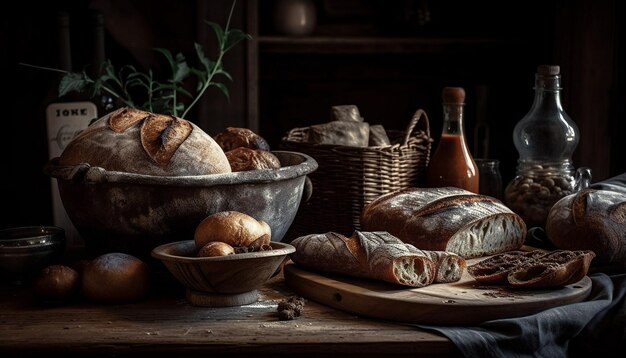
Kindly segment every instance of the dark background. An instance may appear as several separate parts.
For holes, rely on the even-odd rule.
[[[212,88],[188,118],[213,136],[228,126],[249,127],[268,139],[275,149],[288,129],[329,121],[331,105],[356,104],[366,121],[393,129],[403,129],[418,107],[429,113],[432,137],[437,141],[441,128],[441,89],[446,86],[463,86],[467,92],[465,131],[474,156],[500,159],[504,185],[514,176],[517,154],[512,142],[512,129],[529,109],[533,99],[534,72],[539,64],[561,65],[564,108],[580,128],[581,138],[573,159],[575,165],[592,167],[595,182],[626,171],[625,149],[624,95],[624,5],[618,0],[538,0],[495,2],[441,1],[316,0],[317,25],[311,37],[289,37],[275,32],[272,1],[238,1],[231,26],[248,32],[254,37],[227,54],[225,66],[234,78],[229,83],[230,101]],[[52,224],[49,178],[41,171],[48,158],[44,108],[56,99],[57,74],[20,66],[20,62],[52,67],[57,65],[56,12],[62,9],[70,13],[73,69],[81,70],[91,63],[91,15],[95,9],[104,15],[106,30],[106,55],[117,65],[130,64],[162,74],[164,65],[152,48],[159,47],[181,52],[194,61],[193,42],[202,43],[210,57],[215,53],[214,35],[203,21],[207,18],[224,26],[232,1],[97,0],[93,1],[14,2],[15,11],[2,11],[2,66],[5,76],[2,146],[2,217],[0,227]],[[477,139],[477,128],[489,128],[488,145]],[[423,25],[416,20],[421,10],[430,13],[430,20]]]

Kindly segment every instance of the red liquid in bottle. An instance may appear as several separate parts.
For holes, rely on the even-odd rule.
[[[471,155],[468,150],[462,135],[454,134],[442,134],[440,141],[436,150],[430,160],[427,172],[427,182],[429,187],[441,187],[450,186],[464,189],[478,194],[479,182],[479,177],[476,165]]]
[[[428,187],[442,187],[451,186],[467,190],[475,193],[479,193],[479,172],[465,141],[463,127],[463,109],[465,94],[463,88],[455,87],[445,87],[442,94],[444,118],[442,134],[438,145],[428,164],[426,179]]]

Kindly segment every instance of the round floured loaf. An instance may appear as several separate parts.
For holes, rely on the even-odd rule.
[[[136,109],[122,108],[99,119],[88,127],[69,143],[59,158],[59,165],[71,166],[83,163],[113,171],[161,176],[205,175],[231,172],[230,165],[223,151],[214,139],[194,124],[178,117],[156,114]]]
[[[382,195],[364,207],[361,216],[361,229],[367,231],[386,231],[403,241],[422,250],[446,251],[455,253],[465,258],[479,257],[519,249],[523,244],[526,234],[526,226],[521,217],[513,212],[500,201],[492,197],[476,194],[462,189],[451,187],[439,188],[410,188]]]
[[[605,266],[625,269],[626,265],[626,194],[608,190],[584,189],[579,192],[566,196],[553,205],[548,215],[546,226],[546,233],[550,241],[558,248],[568,250],[590,250],[595,253],[594,266]]]

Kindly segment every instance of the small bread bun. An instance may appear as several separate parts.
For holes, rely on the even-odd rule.
[[[80,276],[78,272],[70,267],[62,265],[52,265],[42,269],[39,275],[36,279],[33,286],[33,292],[38,299],[47,303],[63,303],[72,299],[77,293],[80,286]]]
[[[243,147],[239,147],[225,153],[231,167],[232,172],[269,169],[278,169],[281,165],[279,159],[271,152],[263,150],[257,150]]]
[[[208,243],[199,250],[196,257],[206,257],[221,256],[225,256],[235,254],[235,249],[230,245],[226,243],[218,241],[214,241]]]
[[[253,149],[258,149],[268,151],[270,150],[270,146],[265,139],[251,130],[246,128],[232,127],[228,127],[222,132],[216,135],[214,138],[217,143],[223,150],[225,152],[241,147]]]
[[[271,228],[266,222],[257,220],[247,214],[236,211],[224,211],[210,215],[200,222],[195,231],[194,238],[197,247],[202,248],[210,242],[219,241],[226,243],[233,247],[248,247],[258,239],[266,234],[271,239]]]
[[[85,298],[90,301],[102,303],[121,303],[134,302],[142,299],[147,295],[150,284],[150,275],[148,265],[136,257],[123,253],[108,253],[95,258],[86,265],[83,272],[82,283],[82,293]]]

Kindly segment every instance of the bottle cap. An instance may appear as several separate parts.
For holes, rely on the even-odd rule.
[[[558,75],[560,72],[560,66],[556,65],[540,65],[539,67],[538,65],[537,73],[540,75],[546,75],[551,76]]]
[[[464,103],[465,97],[465,90],[461,87],[445,87],[442,92],[442,97],[443,103],[456,103],[460,104]]]

